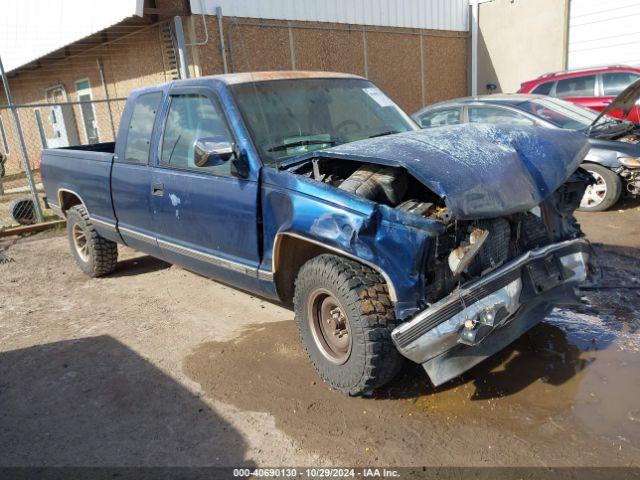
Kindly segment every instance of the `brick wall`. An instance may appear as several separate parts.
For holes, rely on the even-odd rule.
[[[366,76],[386,92],[401,106],[409,112],[416,111],[424,105],[443,100],[467,95],[467,35],[463,33],[411,29],[366,27],[366,34],[362,26],[352,25],[264,20],[261,27],[244,23],[261,23],[260,19],[241,19],[225,18],[223,23],[229,68],[238,71],[292,69],[292,59],[297,69],[336,71]],[[217,19],[211,16],[206,18],[210,42],[204,46],[190,48],[192,55],[197,57],[202,75],[218,74],[223,72]],[[192,16],[189,21],[192,35],[197,39],[205,38],[201,16]]]
[[[260,19],[236,19],[226,17],[223,26],[226,41],[228,66],[231,71],[274,70],[303,69],[348,72],[368,77],[389,94],[398,104],[411,113],[423,105],[467,94],[467,35],[451,32],[367,27],[365,33],[362,26],[264,20],[260,27],[246,23],[260,23]],[[52,87],[61,86],[66,92],[68,101],[77,101],[76,82],[88,78],[93,100],[106,98],[96,62],[99,58],[103,65],[107,91],[111,98],[124,97],[137,88],[171,80],[173,74],[162,41],[163,23],[81,54],[28,71],[13,72],[10,81],[16,103],[43,103],[47,101],[46,91]],[[209,75],[223,73],[217,18],[209,16],[205,18],[210,40],[206,45],[188,47],[191,75]],[[20,116],[27,143],[31,166],[36,167],[42,146],[34,108],[20,109]],[[8,175],[21,172],[19,148],[9,111],[0,108],[0,113],[9,143]],[[112,129],[107,104],[94,104],[99,141],[113,141]],[[200,41],[205,37],[202,16],[190,16],[183,19],[188,42]],[[86,143],[80,106],[73,105],[68,113],[80,143]],[[44,106],[40,110],[47,137],[53,134],[49,119],[50,109]],[[116,132],[124,102],[111,103]],[[7,103],[2,95],[0,103]]]

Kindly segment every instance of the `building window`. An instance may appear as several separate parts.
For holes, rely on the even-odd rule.
[[[87,143],[92,144],[99,143],[99,139],[96,116],[93,104],[90,83],[88,79],[84,79],[75,82],[76,90],[79,102],[83,102],[80,105],[80,109]]]

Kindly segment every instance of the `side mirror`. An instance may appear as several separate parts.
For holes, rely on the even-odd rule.
[[[198,167],[202,167],[219,166],[230,160],[233,156],[235,152],[234,144],[228,140],[224,140],[219,137],[206,137],[197,139],[194,148],[193,158],[194,164]]]

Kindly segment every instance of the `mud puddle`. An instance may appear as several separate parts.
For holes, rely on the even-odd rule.
[[[274,416],[277,425],[307,450],[345,464],[432,465],[638,465],[640,457],[640,291],[640,256],[637,249],[598,245],[596,249],[601,272],[599,285],[607,287],[584,291],[584,306],[554,310],[550,317],[498,354],[475,367],[464,376],[438,388],[433,388],[420,366],[407,362],[398,378],[371,398],[346,398],[319,380],[302,350],[293,321],[253,326],[233,342],[203,344],[184,361],[184,371],[202,385],[205,394],[246,410],[266,412]]]
[[[205,394],[247,410],[267,412],[275,418],[277,426],[293,438],[306,450],[347,464],[450,465],[637,465],[640,452],[640,374],[639,335],[612,329],[600,318],[563,309],[557,312],[498,355],[484,362],[459,379],[436,389],[431,386],[420,366],[408,363],[395,381],[372,398],[346,398],[319,380],[301,348],[293,322],[282,322],[252,327],[234,342],[203,344],[184,361],[186,374],[201,384]]]

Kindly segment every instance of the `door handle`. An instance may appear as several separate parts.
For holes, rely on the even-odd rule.
[[[164,194],[164,187],[162,183],[153,183],[152,186],[151,191],[152,189],[152,195],[157,196],[163,196]]]

